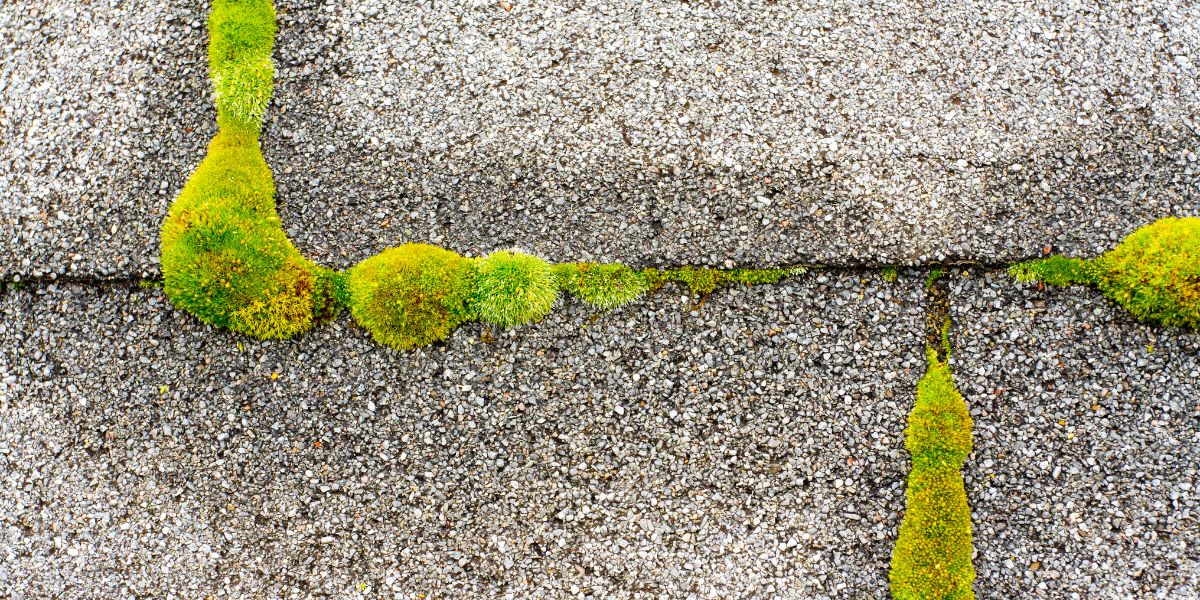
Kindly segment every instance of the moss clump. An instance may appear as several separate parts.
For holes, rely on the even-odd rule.
[[[475,301],[480,319],[486,322],[508,327],[525,324],[541,319],[551,310],[557,297],[558,283],[554,272],[549,264],[541,258],[514,250],[501,250],[491,254],[478,262]]]
[[[1200,329],[1200,217],[1165,218],[1143,227],[1131,234],[1114,249],[1090,261],[1060,257],[1053,257],[1012,265],[1008,271],[1019,281],[1041,281],[1053,285],[1092,284],[1139,319],[1167,325]]]
[[[210,144],[207,156],[190,178],[173,204],[161,231],[164,290],[174,304],[208,323],[263,339],[289,338],[310,328],[318,316],[331,314],[335,305],[321,293],[319,282],[326,271],[303,257],[287,239],[275,210],[273,179],[252,132],[221,131]]]
[[[599,308],[608,309],[619,307],[632,301],[647,291],[651,285],[643,273],[622,264],[573,263],[554,266],[554,272],[559,288],[570,293]]]
[[[357,322],[371,333],[376,341],[398,350],[407,350],[445,339],[459,325],[474,318],[471,302],[473,292],[474,272],[472,261],[450,251],[426,244],[407,244],[385,251],[358,264],[349,271],[345,280],[345,288],[351,313]]]
[[[214,0],[208,21],[209,41],[209,65],[219,123],[223,129],[232,128],[258,131],[271,95],[274,67],[271,58],[276,30],[274,7],[269,0]]]
[[[899,272],[899,268],[896,266],[886,266],[881,269],[881,276],[886,282],[893,283],[898,282]]]
[[[1015,264],[1009,267],[1009,273],[1017,280],[1023,282],[1041,281],[1051,285],[1061,285],[1089,284],[1095,282],[1090,263],[1084,260],[1056,256],[1038,260]]]
[[[927,351],[928,370],[918,385],[916,402],[909,416],[905,444],[912,457],[912,469],[908,479],[906,494],[906,512],[892,558],[890,577],[892,596],[899,600],[965,600],[974,598],[972,589],[975,573],[971,560],[972,542],[970,512],[960,470],[972,447],[972,422],[963,399],[954,386],[948,364],[940,360],[932,348]]]
[[[1137,318],[1170,326],[1182,326],[1200,330],[1200,217],[1165,218],[1143,227],[1131,234],[1117,247],[1092,261],[1091,270],[1098,288]]]
[[[780,269],[732,269],[728,270],[688,267],[658,271],[646,270],[644,276],[652,287],[657,287],[670,280],[684,285],[695,295],[706,296],[722,286],[731,284],[754,285],[776,283],[789,276],[808,272],[806,267],[796,267]]]

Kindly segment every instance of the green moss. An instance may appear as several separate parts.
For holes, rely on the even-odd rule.
[[[946,274],[946,269],[942,267],[934,267],[929,273],[925,282],[925,289],[927,290],[933,287],[938,280]]]
[[[624,305],[632,301],[650,289],[650,284],[643,272],[635,270],[623,264],[570,263],[562,265],[555,265],[554,272],[559,288],[593,305],[603,309],[610,309]]]
[[[219,122],[223,129],[245,129],[257,132],[261,126],[261,122],[271,95],[274,69],[271,59],[276,29],[274,8],[270,0],[214,0],[208,21],[209,39],[209,65]]]
[[[1143,227],[1131,234],[1114,249],[1090,261],[1060,257],[1053,257],[1011,265],[1009,273],[1019,281],[1041,281],[1053,285],[1092,284],[1138,319],[1167,325],[1200,329],[1200,217],[1165,218]]]
[[[332,308],[317,288],[319,268],[296,250],[284,233],[274,207],[272,176],[252,133],[222,130],[210,144],[207,156],[190,178],[173,204],[161,231],[164,290],[174,304],[206,322],[263,339],[289,338],[312,327],[316,315],[331,314]]]
[[[471,302],[474,291],[474,268],[472,261],[453,252],[425,244],[407,244],[385,251],[358,264],[349,271],[344,282],[345,293],[352,315],[359,324],[370,332],[376,341],[398,350],[407,350],[445,339],[458,325],[474,318]]]
[[[1009,273],[1017,280],[1023,282],[1030,282],[1041,281],[1051,285],[1069,285],[1094,283],[1095,278],[1091,270],[1091,265],[1084,260],[1055,256],[1043,259],[1014,264],[1009,267]]]
[[[807,267],[798,267],[775,269],[732,269],[726,270],[685,266],[681,268],[650,272],[645,272],[644,276],[653,288],[667,281],[672,281],[683,284],[695,295],[706,296],[722,286],[731,284],[754,285],[776,283],[790,276],[807,272]]]
[[[479,261],[475,300],[480,320],[507,327],[525,324],[541,319],[551,310],[557,297],[558,284],[554,271],[546,261],[538,257],[513,250],[500,250]]]
[[[912,467],[906,489],[906,511],[892,558],[890,578],[892,598],[922,600],[974,599],[972,585],[976,575],[971,561],[972,539],[970,512],[960,469],[972,448],[972,422],[963,399],[954,386],[948,364],[939,360],[936,352],[931,348],[927,352],[928,370],[918,385],[916,402],[909,416],[905,444],[912,457]]]
[[[1165,218],[1141,228],[1130,235],[1117,247],[1092,261],[1092,269],[1099,289],[1138,318],[1171,326],[1182,326],[1200,330],[1200,217]]]
[[[895,266],[886,266],[881,269],[881,277],[886,281],[890,283],[894,283],[898,281],[899,273],[899,268]]]

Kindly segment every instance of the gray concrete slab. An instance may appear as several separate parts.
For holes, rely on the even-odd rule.
[[[802,4],[748,1],[707,4],[666,2],[394,3],[358,0],[337,4],[280,1],[277,95],[270,108],[263,145],[279,180],[281,215],[300,248],[321,262],[341,268],[403,241],[428,241],[473,254],[515,244],[558,260],[621,260],[641,264],[907,263],[958,258],[997,262],[1031,255],[1049,243],[1078,256],[1098,254],[1144,222],[1166,215],[1200,214],[1199,86],[1200,10],[1190,2],[1074,3],[913,3],[887,8],[844,2]],[[0,236],[0,273],[131,275],[156,272],[157,225],[213,130],[203,77],[203,6],[68,1],[34,9],[5,5],[2,44],[17,50],[2,64],[4,128],[15,142],[0,146],[3,229]]]
[[[0,302],[0,541],[0,589],[16,597],[222,596],[459,597],[885,598],[887,565],[903,505],[903,421],[923,366],[920,275],[890,285],[873,276],[846,273],[800,278],[784,284],[717,292],[699,307],[675,287],[606,315],[570,302],[540,323],[485,339],[479,326],[463,328],[442,345],[407,354],[385,350],[343,319],[291,342],[259,343],[202,326],[151,290],[60,285],[9,292]]]
[[[1200,335],[1138,324],[1096,292],[1085,288],[1037,290],[1034,286],[1018,286],[997,274],[980,277],[952,278],[951,301],[955,352],[952,365],[975,422],[975,451],[965,467],[975,529],[977,591],[998,598],[1188,598],[1200,596],[1200,536],[1197,521],[1200,502]]]

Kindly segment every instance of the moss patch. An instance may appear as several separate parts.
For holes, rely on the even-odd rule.
[[[677,269],[655,270],[649,269],[643,272],[644,276],[653,289],[668,281],[679,283],[687,287],[695,295],[706,296],[722,286],[734,284],[753,285],[776,283],[790,276],[806,272],[806,267],[798,267],[775,269],[716,269],[685,266]]]
[[[538,257],[513,250],[502,250],[493,253],[478,262],[476,289],[476,305],[480,319],[486,322],[508,327],[526,324],[541,319],[551,310],[557,297],[558,281],[549,263]]]
[[[349,271],[344,282],[351,314],[360,325],[369,331],[377,342],[399,350],[411,349],[445,339],[458,325],[474,318],[471,303],[474,287],[474,267],[471,261],[453,252],[425,244],[408,244],[395,248],[390,248],[358,264]]]
[[[189,179],[179,197],[174,201],[161,231],[164,290],[174,304],[206,322],[262,339],[279,339],[295,336],[313,326],[315,314],[332,314],[333,305],[317,284],[325,271],[301,255],[287,239],[275,210],[273,180],[253,133],[222,130],[210,144],[208,155]]]
[[[220,124],[223,129],[234,128],[258,131],[271,95],[274,67],[271,58],[276,31],[275,10],[270,0],[214,0],[208,21],[209,41],[209,67]]]
[[[619,263],[604,264],[590,263],[569,263],[554,266],[553,270],[559,288],[593,305],[603,309],[612,309],[629,303],[650,289],[650,283],[644,273]]]
[[[1131,234],[1114,249],[1090,261],[1060,257],[1054,257],[1012,265],[1008,271],[1019,281],[1041,281],[1053,285],[1092,284],[1138,319],[1167,325],[1200,329],[1200,217],[1165,218],[1143,227]]]
[[[962,600],[974,598],[972,586],[976,573],[971,562],[972,532],[969,509],[961,471],[962,465],[972,448],[972,422],[963,399],[954,386],[949,367],[931,347],[927,352],[928,369],[918,385],[916,402],[909,416],[905,444],[912,457],[912,467],[906,488],[906,511],[892,558],[890,581],[893,598],[904,600]]]
[[[1099,289],[1138,318],[1171,326],[1183,326],[1200,330],[1200,218],[1166,218],[1141,228],[1130,235],[1116,248],[1092,261],[1092,271]]]

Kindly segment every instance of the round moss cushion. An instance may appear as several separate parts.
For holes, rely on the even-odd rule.
[[[412,349],[445,339],[458,325],[473,318],[471,303],[475,268],[471,261],[451,251],[425,244],[406,244],[385,251],[358,264],[349,271],[346,282],[350,311],[357,323],[369,331],[376,341],[399,350]]]
[[[1117,247],[1093,260],[1091,267],[1098,287],[1108,296],[1131,312],[1135,317],[1169,326],[1182,326],[1200,330],[1200,217],[1165,218],[1143,227],[1131,234]]]

